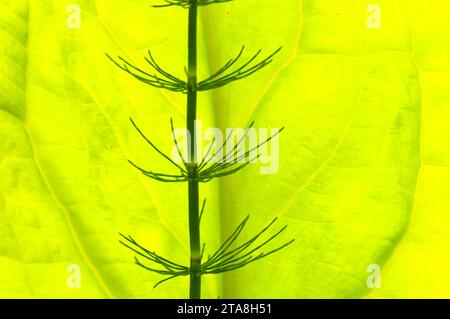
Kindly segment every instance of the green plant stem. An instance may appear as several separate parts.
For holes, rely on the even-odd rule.
[[[200,242],[199,219],[199,187],[198,182],[189,182],[189,220],[190,242],[191,257],[190,264],[190,299],[199,299],[201,295],[201,257]]]
[[[196,149],[195,122],[196,118],[197,98],[197,92],[196,88],[197,84],[197,4],[194,2],[189,9],[188,42],[188,68],[187,72],[188,80],[187,105],[187,128],[190,133],[189,162],[188,165],[189,175],[196,178],[198,171]],[[190,254],[190,299],[200,299],[201,295],[201,260],[200,235],[199,197],[199,185],[197,180],[191,178],[188,184],[189,218]]]

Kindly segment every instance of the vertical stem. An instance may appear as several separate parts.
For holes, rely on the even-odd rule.
[[[200,242],[199,219],[199,193],[198,182],[189,182],[189,220],[190,242],[191,255],[190,266],[191,271],[190,278],[190,299],[200,299],[201,293],[201,259]]]
[[[190,176],[195,178],[197,174],[196,137],[195,126],[197,102],[197,93],[196,89],[197,83],[197,4],[194,0],[189,9],[188,42],[188,76],[187,109],[187,128],[190,133],[189,162],[188,167]],[[200,299],[201,295],[201,260],[200,237],[199,204],[199,186],[197,180],[191,180],[188,184],[189,218],[190,252],[190,299]]]

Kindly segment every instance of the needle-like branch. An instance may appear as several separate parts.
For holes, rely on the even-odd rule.
[[[144,134],[139,128],[136,124],[132,118],[130,118],[130,120],[132,124],[139,133],[149,145],[163,157],[167,160],[172,164],[177,167],[180,171],[185,172],[184,168],[183,168],[175,162],[167,155],[165,154],[154,145]]]
[[[158,181],[165,182],[184,182],[188,180],[187,175],[173,175],[169,174],[157,173],[145,170],[140,167],[134,163],[130,160],[129,159],[129,163],[137,169],[143,174],[148,177]]]
[[[152,264],[152,266],[146,265],[139,260],[138,257],[135,257],[135,263],[139,266],[147,270],[161,275],[168,276],[168,277],[158,282],[154,286],[154,288],[162,283],[179,276],[185,276],[189,275],[189,268],[185,266],[178,264],[163,257],[155,253],[148,250],[135,241],[131,236],[127,236],[120,234],[121,238],[120,243],[138,255],[143,258],[148,262]]]
[[[245,78],[262,69],[271,63],[272,63],[274,56],[279,53],[282,48],[279,48],[267,57],[257,63],[252,63],[255,61],[262,51],[260,50],[255,54],[246,62],[242,65],[233,71],[231,71],[227,74],[225,74],[241,57],[246,46],[243,46],[239,53],[235,58],[230,60],[221,68],[215,73],[206,79],[198,83],[197,90],[202,91],[210,90],[222,87],[232,82]]]
[[[261,250],[282,234],[288,226],[283,227],[261,243],[252,248],[252,245],[257,242],[259,238],[267,232],[275,222],[277,218],[273,219],[270,223],[250,239],[235,248],[231,249],[231,247],[241,233],[247,223],[249,216],[247,216],[238,226],[235,230],[225,241],[212,256],[209,256],[206,262],[202,266],[202,272],[205,274],[215,274],[229,271],[243,267],[262,258],[266,257],[284,248],[294,242],[294,239],[291,240],[266,252]]]
[[[186,168],[187,162],[182,154],[182,153],[177,140],[176,141],[175,131],[173,123],[173,119],[171,118],[170,122],[172,134],[172,138],[177,150],[178,154],[180,157],[187,171],[187,166]]]
[[[203,201],[200,213],[199,220],[201,221],[204,211],[206,203],[206,197]]]
[[[152,86],[158,88],[163,88],[172,91],[177,92],[181,92],[185,93],[187,90],[187,83],[181,80],[167,72],[162,69],[155,61],[149,50],[149,58],[145,58],[145,59],[159,75],[155,74],[151,74],[132,64],[124,58],[119,56],[117,60],[113,58],[108,54],[105,55],[119,68],[132,76],[136,79],[144,83]]]
[[[238,61],[242,56],[246,46],[243,46],[237,56],[225,63],[226,64],[209,77],[199,82],[189,89],[196,91],[206,91],[222,87],[230,83],[247,77],[269,65],[273,61],[273,57],[283,48],[279,48],[267,57],[256,63],[253,62],[258,58],[262,51],[260,50],[243,64],[232,71],[230,70]],[[187,93],[189,86],[187,82],[182,80],[166,71],[156,62],[150,51],[148,51],[148,57],[145,57],[146,62],[158,73],[152,74],[132,64],[121,56],[116,59],[112,58],[109,54],[105,54],[116,66],[136,79],[153,87],[165,89],[176,92]],[[167,4],[162,6],[178,5],[176,4]]]
[[[250,216],[246,216],[243,220],[223,243],[219,247],[213,254],[208,256],[207,260],[201,264],[200,270],[202,275],[223,273],[243,267],[279,251],[284,248],[293,243],[294,239],[291,240],[266,251],[263,250],[286,230],[287,226],[285,226],[261,242],[262,236],[267,234],[278,218],[274,218],[270,223],[248,240],[236,246],[234,245],[248,222]],[[121,238],[119,242],[136,254],[135,259],[136,264],[146,270],[167,277],[155,283],[154,288],[165,282],[178,277],[191,275],[192,270],[188,267],[177,263],[165,258],[154,252],[147,249],[138,243],[133,237],[120,234]],[[205,198],[201,209],[200,218],[203,214],[206,202]],[[203,256],[205,251],[205,244],[203,244],[201,250],[201,256]],[[143,258],[148,264],[144,264],[138,257]],[[260,244],[256,244],[259,240]]]
[[[158,181],[168,183],[181,182],[185,182],[189,180],[189,178],[187,170],[179,165],[167,155],[164,153],[149,140],[139,128],[134,121],[130,118],[131,123],[134,127],[149,145],[159,154],[171,164],[175,166],[180,172],[179,174],[173,174],[159,173],[144,169],[137,165],[133,161],[129,160],[129,163],[137,169],[143,174],[148,177]],[[184,160],[178,147],[178,144],[175,138],[172,119],[171,121],[172,135],[174,142],[181,157],[184,164]]]

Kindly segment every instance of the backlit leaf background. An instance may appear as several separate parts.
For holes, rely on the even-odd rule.
[[[293,245],[279,253],[236,272],[204,279],[204,297],[311,298],[450,297],[450,125],[450,0],[236,0],[229,3],[201,8],[199,73],[206,77],[246,45],[249,54],[261,48],[267,53],[283,45],[283,51],[274,64],[254,76],[216,91],[200,94],[199,115],[207,126],[244,127],[253,119],[259,127],[287,127],[280,138],[280,171],[274,175],[260,175],[258,164],[236,175],[200,187],[208,202],[202,226],[202,237],[212,251],[244,216],[250,213],[252,222],[244,235],[250,235],[277,215],[281,223],[290,225],[285,236],[297,238]],[[167,168],[130,126],[128,119],[131,115],[151,138],[166,151],[171,151],[170,118],[180,125],[184,124],[185,96],[149,88],[121,73],[105,57],[105,52],[123,55],[143,67],[146,50],[150,48],[161,65],[182,77],[186,59],[187,13],[181,8],[153,9],[151,0],[0,0],[0,298],[187,298],[188,278],[176,279],[156,289],[151,289],[158,277],[135,266],[130,252],[118,244],[118,232],[131,234],[147,246],[182,263],[188,262],[187,186],[158,184],[140,175],[126,162],[128,158],[155,170]],[[381,265],[381,289],[369,289],[366,284],[368,264]],[[382,8],[381,29],[367,28],[368,6],[374,2]],[[67,285],[67,267],[73,263],[81,266],[81,288],[71,290]],[[80,29],[67,28],[68,6],[75,3],[82,9]]]

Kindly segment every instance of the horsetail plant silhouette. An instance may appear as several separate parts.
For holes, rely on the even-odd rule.
[[[160,173],[147,170],[130,161],[132,165],[144,175],[155,180],[168,183],[179,182],[188,183],[188,209],[190,248],[190,266],[178,264],[140,245],[133,237],[121,234],[120,242],[136,254],[135,263],[146,270],[165,276],[155,286],[179,276],[190,276],[190,298],[198,300],[201,296],[201,276],[209,274],[219,274],[237,269],[268,256],[290,245],[294,239],[266,251],[262,250],[282,233],[287,227],[286,225],[263,240],[262,236],[267,234],[277,219],[275,218],[268,225],[242,244],[236,244],[237,239],[248,222],[249,216],[245,218],[215,252],[210,255],[202,262],[206,244],[201,245],[200,236],[200,222],[205,208],[206,200],[199,206],[199,184],[238,172],[260,156],[260,147],[268,142],[282,131],[282,129],[246,152],[239,153],[253,122],[249,127],[228,153],[218,159],[217,154],[223,150],[231,135],[229,134],[222,145],[212,152],[212,143],[199,163],[196,156],[197,138],[194,128],[197,117],[197,92],[212,90],[249,76],[269,65],[281,48],[257,62],[261,53],[261,49],[248,60],[238,66],[240,60],[245,49],[244,45],[237,55],[209,77],[201,81],[197,81],[197,17],[199,6],[228,2],[232,0],[165,0],[164,4],[152,6],[158,8],[177,6],[188,10],[188,66],[185,70],[187,80],[182,80],[164,70],[155,60],[150,51],[145,59],[154,71],[144,71],[121,57],[113,58],[107,55],[115,65],[138,80],[153,87],[187,94],[187,129],[189,133],[187,141],[187,158],[183,157],[175,136],[173,123],[171,119],[172,137],[183,164],[178,164],[158,148],[147,138],[134,121],[130,119],[133,126],[151,147],[174,167],[177,173]],[[231,155],[235,160],[229,161]]]

